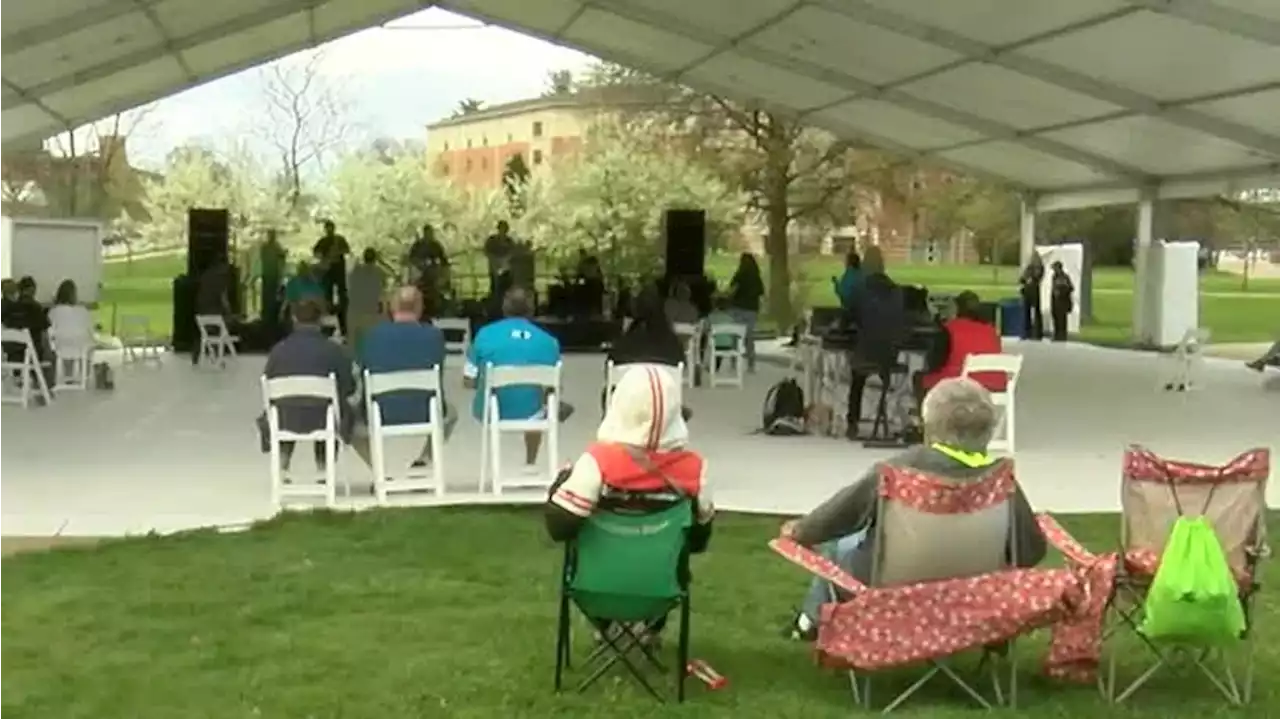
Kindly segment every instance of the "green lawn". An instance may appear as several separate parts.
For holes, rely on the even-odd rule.
[[[559,551],[544,535],[539,515],[530,509],[464,508],[289,516],[240,534],[193,533],[176,537],[117,540],[95,547],[20,554],[3,560],[3,710],[8,718],[104,719],[365,718],[572,717],[657,719],[676,716],[838,718],[854,715],[843,676],[815,668],[806,646],[782,640],[777,631],[804,589],[804,574],[766,549],[778,519],[730,515],[720,518],[709,554],[696,560],[692,651],[730,678],[730,688],[712,694],[693,682],[688,705],[659,707],[630,683],[608,680],[583,696],[551,692]],[[1106,716],[1145,718],[1280,715],[1280,686],[1267,681],[1280,673],[1279,606],[1272,592],[1257,613],[1257,681],[1254,705],[1243,713],[1223,710],[1208,684],[1175,675],[1159,677],[1123,710],[1108,709],[1091,687],[1066,686],[1037,677],[1043,637],[1020,645],[1025,657],[1018,716],[1087,718]],[[976,715],[959,693],[938,682],[901,715],[942,719]],[[1098,551],[1114,545],[1117,527],[1113,516],[1066,517],[1066,526]],[[1122,645],[1123,673],[1132,678],[1142,667],[1141,647]],[[894,685],[917,676],[906,672],[885,680]],[[579,630],[579,658],[590,640]]]
[[[1247,291],[1242,291],[1240,277],[1223,273],[1206,273],[1201,279],[1201,324],[1212,331],[1214,342],[1259,342],[1272,340],[1280,327],[1280,278],[1252,280]],[[98,312],[99,321],[107,328],[113,327],[113,316],[120,314],[140,314],[149,317],[154,332],[167,337],[172,326],[171,283],[174,276],[185,270],[185,254],[106,264],[103,299]],[[1015,295],[1017,271],[1013,268],[993,268],[986,266],[940,266],[904,265],[891,268],[894,278],[903,283],[925,285],[940,293],[972,289],[989,301]],[[1096,324],[1084,327],[1083,337],[1091,342],[1118,343],[1128,340],[1131,323],[1133,273],[1122,268],[1100,268],[1094,272]],[[836,301],[829,279],[841,271],[841,260],[829,257],[808,258],[793,269],[797,281],[805,283],[808,305],[835,305]],[[722,255],[711,258],[710,269],[724,284],[732,274],[737,259]]]

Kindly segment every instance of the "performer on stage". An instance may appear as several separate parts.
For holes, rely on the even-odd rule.
[[[343,335],[347,335],[347,275],[346,258],[351,252],[350,247],[345,237],[336,233],[335,223],[330,219],[323,222],[324,234],[313,246],[313,255],[316,261],[326,302],[333,313],[337,315]]]
[[[280,327],[282,310],[282,286],[287,258],[287,253],[279,241],[277,230],[273,228],[266,231],[266,237],[259,249],[259,273],[261,280],[261,298],[262,318],[275,337],[275,330]]]
[[[423,300],[424,313],[440,313],[444,311],[445,298],[449,291],[450,280],[449,273],[449,262],[444,246],[436,237],[434,229],[429,223],[423,225],[421,232],[410,247],[407,258],[407,263],[410,269],[410,282],[418,288]]]
[[[490,285],[489,289],[491,297],[500,298],[504,292],[499,287],[499,277],[509,271],[509,263],[516,249],[514,240],[509,233],[509,222],[502,220],[497,223],[495,234],[489,236],[484,243],[484,252],[488,261],[488,266]]]

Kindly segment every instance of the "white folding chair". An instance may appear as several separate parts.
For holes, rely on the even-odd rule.
[[[614,390],[624,375],[633,369],[639,367],[656,367],[664,371],[670,372],[673,379],[678,387],[682,378],[687,376],[684,363],[680,363],[675,367],[650,363],[634,363],[616,364],[611,360],[607,360],[605,371],[604,406],[606,410],[610,404]]]
[[[487,365],[484,371],[485,398],[482,425],[482,446],[480,492],[488,483],[494,495],[501,495],[503,488],[549,487],[558,471],[558,435],[560,404],[559,398],[562,363],[551,366],[503,366]],[[548,474],[516,479],[503,478],[501,470],[501,438],[504,433],[522,433],[536,432],[543,433],[544,441],[541,450]],[[501,419],[497,390],[507,387],[530,387],[539,389],[546,394],[542,412],[532,418]]]
[[[90,334],[85,336],[60,335],[50,332],[50,344],[54,354],[54,385],[52,389],[56,393],[63,391],[83,391],[90,388],[91,369],[93,365],[94,337]]]
[[[333,373],[326,376],[289,376],[273,378],[261,377],[264,406],[268,424],[272,506],[280,509],[286,497],[323,497],[327,507],[336,505],[338,430],[338,403],[336,378]],[[280,427],[279,410],[275,401],[287,398],[315,398],[327,401],[325,424],[323,428],[305,433],[287,431]],[[299,443],[321,443],[324,448],[325,465],[318,481],[305,482],[293,481],[299,476],[291,468],[287,478],[282,463],[282,442],[295,442],[291,466],[297,467]],[[349,483],[345,491],[350,495]]]
[[[1004,392],[991,392],[992,403],[1002,409],[1002,418],[998,421],[997,432],[989,444],[989,452],[1002,452],[1012,455],[1015,451],[1015,434],[1016,422],[1015,411],[1016,388],[1023,362],[1022,355],[998,354],[975,354],[966,356],[962,371],[963,378],[982,373],[1000,373],[1006,376],[1006,387]]]
[[[1166,368],[1161,374],[1161,386],[1164,390],[1185,392],[1201,388],[1205,360],[1203,351],[1211,339],[1211,334],[1209,329],[1190,328],[1184,333],[1173,353],[1163,356],[1162,363]]]
[[[813,327],[812,310],[806,310],[804,314],[803,328],[799,334],[796,345],[793,350],[790,366],[790,371],[794,374],[800,374],[803,382],[802,387],[808,397],[816,397],[821,379],[821,338],[812,333]]]
[[[125,354],[125,362],[134,362],[161,361],[161,353],[158,339],[152,335],[149,318],[143,315],[121,315],[119,319],[119,335]]]
[[[683,364],[683,385],[689,387],[694,387],[701,349],[702,327],[701,323],[674,323],[673,329],[684,345],[685,349],[685,360]]]
[[[443,452],[445,440],[444,431],[446,420],[441,399],[441,372],[438,366],[428,370],[415,370],[381,373],[364,372],[364,389],[375,494],[380,504],[385,504],[389,493],[431,491],[441,497],[445,492],[444,457]],[[383,423],[381,408],[376,400],[380,395],[401,391],[428,392],[427,407],[429,422],[387,425]],[[386,446],[388,438],[426,439],[431,449],[432,463],[427,473],[408,466],[404,473],[394,476],[388,471]]]
[[[471,324],[469,319],[463,318],[438,318],[432,322],[445,336],[446,352],[458,353],[465,356],[469,348],[471,340]],[[460,334],[461,340],[452,339]]]
[[[25,329],[5,328],[1,332],[0,339],[4,345],[22,345],[22,356],[20,360],[10,361],[5,352],[2,366],[4,384],[8,385],[11,381],[17,384],[18,395],[5,393],[2,399],[3,403],[19,404],[25,408],[29,405],[33,390],[38,393],[46,405],[51,401],[51,394],[29,330]]]
[[[199,334],[199,347],[201,362],[224,368],[228,357],[235,358],[237,354],[235,344],[240,338],[231,334],[222,315],[202,315],[198,314],[195,318]]]
[[[706,354],[707,362],[705,369],[711,387],[724,386],[743,387],[745,375],[745,342],[748,330],[746,325],[737,323],[711,324],[707,331],[709,347]],[[715,339],[727,336],[732,338],[732,346],[724,349],[717,349]]]

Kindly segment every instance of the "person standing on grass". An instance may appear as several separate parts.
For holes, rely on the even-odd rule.
[[[744,350],[748,372],[755,373],[756,358],[754,334],[765,289],[758,262],[753,254],[745,252],[741,254],[738,267],[730,282],[729,293],[730,311],[738,323],[745,325],[747,330],[744,342]]]
[[[561,348],[558,340],[532,321],[533,305],[530,293],[520,286],[506,291],[502,301],[503,318],[480,329],[469,347],[464,373],[464,386],[475,391],[473,402],[473,416],[480,421],[484,420],[486,399],[485,376],[488,366],[553,366],[561,362]],[[542,419],[546,417],[546,390],[540,387],[507,386],[496,390],[500,418],[506,420]],[[525,474],[538,475],[537,461],[542,439],[542,432],[527,432],[525,436]],[[573,406],[561,400],[559,422],[567,420],[573,412]]]
[[[1040,340],[1044,338],[1044,327],[1041,298],[1041,286],[1044,279],[1045,271],[1042,257],[1039,253],[1033,251],[1031,258],[1021,274],[1019,281],[1023,313],[1023,339]]]
[[[1057,342],[1065,342],[1068,338],[1068,318],[1074,307],[1073,298],[1074,286],[1070,277],[1065,271],[1060,261],[1052,262],[1052,270],[1050,292],[1050,309],[1052,321],[1052,341]]]

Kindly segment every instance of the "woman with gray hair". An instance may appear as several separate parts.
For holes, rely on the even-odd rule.
[[[949,483],[963,484],[981,480],[997,460],[986,452],[1001,417],[985,388],[966,377],[941,380],[924,399],[922,414],[925,442],[884,461],[884,465],[917,470]],[[855,482],[841,490],[803,518],[783,524],[781,535],[807,547],[826,545],[824,553],[860,581],[869,583],[875,554],[873,526],[878,506],[881,463],[875,464]],[[1008,541],[1011,555],[1021,567],[1036,566],[1046,555],[1046,542],[1038,527],[1034,512],[1020,487],[1011,501],[1015,515]],[[796,639],[812,639],[816,634],[819,608],[830,599],[829,583],[815,579],[802,606],[786,633]]]

